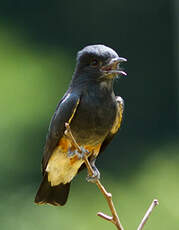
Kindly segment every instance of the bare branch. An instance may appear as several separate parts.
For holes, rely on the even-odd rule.
[[[142,230],[148,219],[151,213],[156,206],[160,204],[159,203],[157,199],[154,199],[152,203],[144,216],[140,224],[137,229],[138,230]]]
[[[97,215],[102,218],[111,222],[112,221],[112,217],[105,214],[101,212],[98,212]]]
[[[73,137],[69,123],[65,123],[66,130],[65,131],[65,135],[69,138],[70,138],[73,143],[73,145],[77,148],[80,153],[82,153],[82,151],[80,147],[77,143],[74,137]]]
[[[107,202],[112,215],[113,216],[109,216],[101,212],[98,212],[97,215],[102,218],[114,224],[118,230],[124,230],[121,224],[117,213],[112,200],[112,194],[107,192],[103,185],[101,183],[99,179],[98,178],[95,182],[101,192],[105,198]],[[153,209],[160,203],[157,202],[159,201],[155,199],[150,206],[142,220],[137,230],[142,230],[148,219]],[[78,152],[82,154],[84,152],[78,144],[73,136],[72,131],[71,133],[70,125],[67,123],[65,123],[66,131],[65,129],[65,134],[71,141],[78,151]],[[94,174],[93,170],[89,161],[88,158],[89,155],[85,154],[84,155],[83,159],[88,171],[89,176],[93,176]]]
[[[99,212],[98,215],[99,216],[106,220],[110,221],[111,222],[116,226],[118,230],[123,230],[123,228],[121,224],[115,208],[112,199],[112,195],[106,191],[104,187],[100,182],[99,180],[95,180],[97,181],[95,182],[101,192],[107,201],[109,207],[111,211],[112,217],[109,216],[103,213]],[[65,130],[65,135],[72,141],[74,146],[77,148],[80,153],[82,153],[82,151],[80,147],[73,136],[71,131],[70,126],[68,123],[65,123],[66,131]],[[93,171],[93,170],[88,160],[88,157],[85,153],[84,156],[84,161],[88,170],[89,175],[92,176],[94,174]]]

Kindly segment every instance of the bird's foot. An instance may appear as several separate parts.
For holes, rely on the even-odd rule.
[[[86,178],[87,182],[96,183],[98,179],[99,181],[100,177],[100,173],[96,167],[96,171],[93,170],[93,175],[92,176],[90,175],[89,174]]]
[[[85,158],[84,157],[86,154],[88,156],[89,155],[89,151],[82,147],[80,147],[81,151],[80,153],[77,149],[73,151],[72,152],[69,148],[68,153],[68,157],[70,158],[74,158],[72,157],[78,156],[79,161],[80,160]]]
[[[93,175],[87,175],[86,179],[87,181],[92,183],[96,183],[96,181],[100,179],[100,173],[96,166],[95,165],[95,160],[97,159],[92,159],[90,162],[91,166],[93,170]]]

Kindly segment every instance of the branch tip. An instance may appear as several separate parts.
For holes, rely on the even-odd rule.
[[[155,206],[159,205],[159,201],[156,199],[154,199],[153,202]]]
[[[101,212],[98,212],[97,215],[102,218],[111,222],[113,219],[113,217],[107,215]]]
[[[157,199],[154,199],[151,204],[144,216],[142,220],[137,229],[137,230],[141,230],[145,227],[144,226],[146,223],[148,219],[154,208],[158,205],[159,205],[159,203]]]

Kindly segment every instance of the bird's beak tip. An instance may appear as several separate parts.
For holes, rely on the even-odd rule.
[[[118,62],[119,60],[119,63],[123,62],[127,62],[127,59],[122,57],[119,57]]]

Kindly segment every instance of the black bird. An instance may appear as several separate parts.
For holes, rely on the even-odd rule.
[[[84,149],[89,152],[89,159],[94,170],[95,174],[91,179],[88,175],[88,180],[94,180],[99,177],[99,173],[94,163],[96,158],[105,148],[117,132],[121,124],[124,105],[122,98],[114,95],[113,86],[114,78],[120,75],[126,75],[126,73],[120,69],[120,63],[126,61],[126,59],[119,57],[117,53],[112,49],[103,45],[89,45],[77,53],[77,64],[68,90],[60,101],[52,118],[46,139],[42,162],[43,180],[35,198],[35,203],[41,204],[64,205],[67,199],[70,187],[70,183],[75,176],[84,166],[83,158],[80,158],[79,155],[72,142],[64,133],[65,129],[65,123],[68,122],[70,126],[73,135],[78,144]]]

